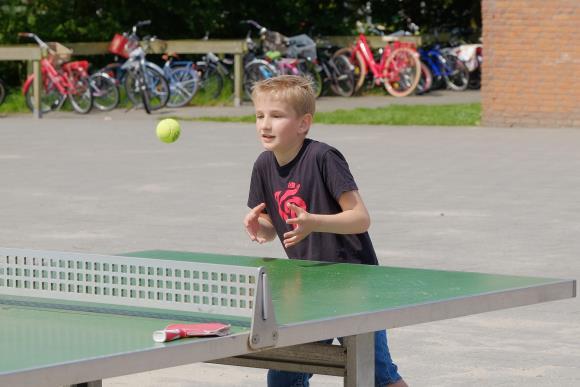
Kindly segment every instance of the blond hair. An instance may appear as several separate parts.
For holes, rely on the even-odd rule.
[[[282,75],[256,82],[253,86],[251,98],[254,102],[259,96],[267,95],[280,100],[289,103],[298,115],[302,115],[309,114],[314,115],[315,109],[315,97],[311,81],[304,77],[293,75]]]

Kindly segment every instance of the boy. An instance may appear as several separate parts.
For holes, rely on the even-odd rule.
[[[276,236],[280,239],[289,258],[377,265],[378,261],[367,230],[370,225],[370,218],[345,159],[340,152],[328,145],[306,138],[311,125],[315,108],[315,98],[309,81],[299,76],[280,76],[255,83],[252,98],[255,107],[257,134],[266,151],[259,156],[253,167],[248,203],[251,209],[244,219],[245,228],[251,240],[261,243],[272,241]],[[396,365],[392,363],[388,349],[385,331],[375,333],[375,386],[407,386],[398,373]],[[268,387],[308,387],[311,374],[268,370]]]

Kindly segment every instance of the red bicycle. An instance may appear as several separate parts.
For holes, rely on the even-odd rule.
[[[383,84],[388,93],[396,97],[403,97],[412,93],[416,88],[420,78],[421,72],[421,63],[416,49],[411,43],[402,43],[395,37],[384,36],[383,39],[388,42],[383,49],[379,50],[377,56],[374,54],[364,34],[360,33],[356,42],[352,47],[340,49],[333,55],[346,55],[350,60],[354,67],[356,86],[355,90],[359,90],[363,85],[369,73],[373,76],[373,84],[378,85]]]
[[[44,113],[59,109],[69,97],[74,110],[79,113],[86,114],[92,109],[93,101],[89,80],[88,71],[89,61],[77,61],[69,62],[72,51],[57,43],[46,43],[33,33],[24,32],[17,35],[34,39],[46,54],[40,61],[41,69],[41,96],[40,111]],[[25,96],[26,103],[30,110],[34,110],[33,95],[34,74],[30,74],[24,83],[22,91]]]

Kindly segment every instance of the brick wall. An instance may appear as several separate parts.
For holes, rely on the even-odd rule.
[[[482,125],[487,126],[544,127],[580,127],[580,0],[482,0],[482,12],[484,56],[482,79]]]

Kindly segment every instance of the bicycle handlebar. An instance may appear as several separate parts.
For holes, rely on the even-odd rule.
[[[374,26],[369,26],[369,32],[372,32],[379,36],[384,36],[384,31],[381,30],[377,28],[373,25]]]
[[[137,36],[137,29],[151,24],[151,20],[141,20],[143,21],[138,21],[132,28],[132,35]]]
[[[48,44],[41,40],[36,34],[28,32],[21,32],[17,34],[19,35],[17,36],[22,37],[31,38],[35,40],[40,47],[47,49],[52,52],[54,52],[48,45]]]
[[[141,27],[146,26],[151,24],[151,20],[141,20],[143,21],[138,21],[136,25],[137,27]]]
[[[253,20],[249,19],[247,20],[242,20],[240,23],[252,25],[253,26],[259,30],[265,29],[266,28],[260,25],[260,24]]]

